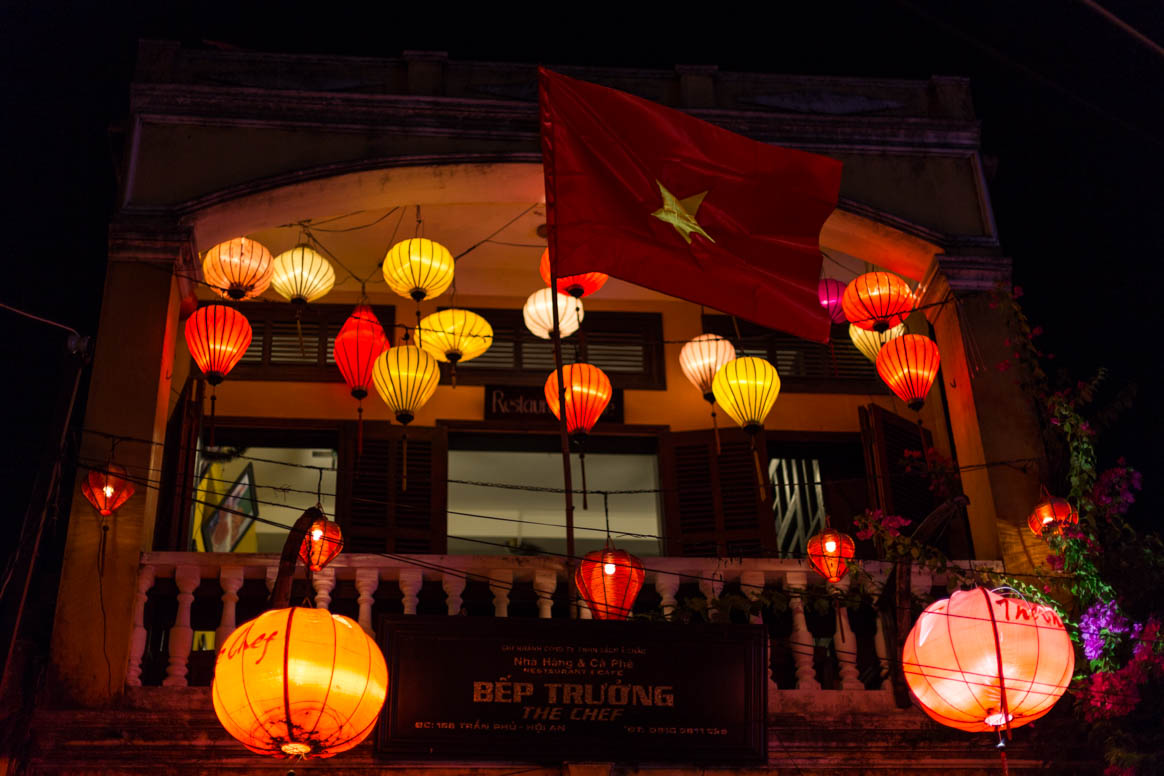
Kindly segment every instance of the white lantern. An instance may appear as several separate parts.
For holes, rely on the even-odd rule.
[[[736,358],[736,348],[726,339],[716,334],[701,334],[685,344],[679,354],[680,366],[687,379],[698,389],[705,400],[711,402],[715,401],[712,389],[712,384],[716,374],[722,366]]]
[[[541,339],[551,339],[553,327],[552,290],[544,287],[530,295],[523,307],[523,315],[525,323],[530,332]],[[560,333],[561,337],[567,337],[577,331],[584,317],[582,302],[565,294],[557,293]]]
[[[859,351],[875,364],[881,347],[889,341],[905,333],[905,324],[900,324],[883,332],[877,332],[861,328],[850,323],[849,330],[850,338]]]
[[[304,303],[316,301],[331,291],[335,283],[335,273],[329,261],[308,245],[300,244],[274,257],[271,285],[281,295],[293,303]]]

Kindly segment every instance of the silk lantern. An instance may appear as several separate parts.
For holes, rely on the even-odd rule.
[[[723,365],[736,358],[736,348],[726,339],[717,335],[704,333],[684,344],[679,355],[680,366],[685,376],[697,389],[709,404],[713,424],[717,453],[719,452],[718,424],[715,409],[715,398],[712,387],[715,375]]]
[[[906,681],[915,700],[930,717],[941,724],[969,732],[985,732],[1025,725],[1047,714],[1068,687],[1074,668],[1074,647],[1061,619],[1054,609],[979,588],[958,592],[925,608],[904,642],[902,663]]]
[[[891,340],[881,347],[875,363],[879,375],[892,391],[914,411],[919,411],[938,373],[940,362],[938,346],[930,339],[922,335],[906,334]]]
[[[328,260],[308,245],[300,244],[276,256],[273,261],[273,272],[271,278],[271,286],[282,296],[294,304],[301,305],[318,300],[331,291],[335,283],[335,271]]]
[[[469,310],[450,308],[426,316],[420,323],[421,334],[418,338],[421,348],[440,361],[451,363],[454,387],[455,386],[456,364],[474,359],[486,352],[493,342],[493,329],[485,318]]]
[[[812,566],[830,583],[836,583],[847,573],[848,563],[855,556],[855,545],[853,539],[846,534],[827,527],[826,530],[811,537],[807,544],[807,553]]]
[[[846,319],[842,304],[842,300],[846,285],[842,281],[832,278],[822,278],[818,284],[818,297],[821,305],[828,314],[832,323],[837,324],[844,323]]]
[[[217,386],[242,358],[252,341],[252,329],[246,317],[234,308],[221,305],[207,305],[200,308],[185,321],[184,335],[191,355],[206,377],[207,382],[212,386]]]
[[[391,290],[403,297],[412,299],[417,302],[437,297],[446,291],[453,281],[455,261],[446,247],[424,237],[402,240],[389,250],[382,264],[384,278]]]
[[[589,433],[609,403],[612,393],[612,387],[609,379],[601,369],[589,363],[576,363],[563,366],[565,391],[564,395],[567,430],[572,436],[585,435]],[[556,417],[561,418],[558,373],[558,369],[549,374],[545,384],[545,394],[548,406]]]
[[[542,339],[551,339],[553,330],[552,289],[546,288],[535,292],[528,297],[523,307],[523,317],[527,329],[536,336]],[[561,337],[567,337],[578,330],[584,317],[584,311],[581,301],[558,293],[559,328]]]
[[[313,572],[319,572],[331,562],[342,550],[344,542],[341,529],[338,523],[329,520],[325,517],[320,517],[313,522],[308,532],[304,537],[299,550],[299,556],[305,566]]]
[[[135,492],[133,484],[128,481],[126,470],[116,463],[108,462],[103,471],[91,470],[82,481],[81,488],[83,495],[101,516],[110,516],[128,500]]]
[[[241,236],[214,246],[203,256],[202,267],[204,280],[217,295],[238,301],[255,297],[263,293],[270,286],[273,270],[273,259],[269,250],[258,242]]]
[[[905,333],[905,324],[900,324],[883,332],[875,332],[871,330],[863,329],[853,324],[849,324],[849,336],[856,348],[867,358],[872,362],[876,362],[878,353],[883,345],[890,340],[899,337]]]
[[[385,351],[376,359],[373,372],[373,379],[376,389],[383,400],[395,414],[396,419],[403,425],[409,424],[415,417],[416,412],[431,398],[439,383],[439,369],[437,361],[422,349],[408,344]]]
[[[745,430],[754,433],[760,430],[779,393],[781,383],[776,369],[767,360],[755,357],[735,358],[723,365],[717,372],[713,380],[713,393],[720,406]]]
[[[884,272],[871,272],[859,276],[849,283],[842,297],[842,307],[846,318],[857,327],[878,332],[884,331],[903,322],[913,310],[914,294],[906,282],[895,274]]]
[[[349,389],[351,396],[357,399],[358,430],[357,435],[357,451],[362,455],[362,401],[367,395],[373,380],[373,370],[377,358],[389,348],[387,337],[376,315],[369,306],[361,304],[357,306],[342,326],[335,339],[333,347],[334,360]]]
[[[1036,505],[1028,519],[1028,524],[1033,533],[1038,536],[1048,533],[1060,534],[1065,526],[1078,524],[1079,520],[1078,513],[1068,500],[1056,497],[1050,497]]]
[[[564,293],[575,298],[580,298],[588,296],[599,290],[608,280],[609,276],[603,273],[595,272],[589,272],[580,274],[558,277],[557,282],[557,288],[560,293]],[[548,247],[542,254],[539,266],[539,272],[547,286],[551,285],[550,255]]]
[[[575,574],[575,583],[581,597],[587,604],[594,618],[602,620],[627,620],[633,608],[634,602],[644,583],[645,573],[642,563],[637,557],[623,550],[615,549],[608,540],[606,548],[586,553]]]

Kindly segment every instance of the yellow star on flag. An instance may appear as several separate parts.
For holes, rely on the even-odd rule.
[[[696,220],[696,215],[699,208],[708,191],[703,192],[681,199],[676,198],[658,179],[657,184],[663,200],[663,207],[650,215],[672,225],[688,244],[692,243],[691,233],[699,234],[711,242],[715,242]]]

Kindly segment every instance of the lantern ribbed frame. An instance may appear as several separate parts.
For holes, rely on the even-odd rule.
[[[299,551],[299,557],[305,566],[313,572],[319,572],[331,562],[342,550],[344,542],[342,532],[339,524],[324,517],[314,521],[309,530],[305,535]]]
[[[338,332],[333,347],[334,359],[353,397],[361,400],[367,396],[372,383],[374,366],[378,357],[390,347],[385,333],[376,315],[368,305],[357,305]]]
[[[1028,524],[1033,533],[1038,537],[1046,533],[1060,534],[1065,526],[1078,524],[1079,520],[1078,512],[1068,500],[1056,497],[1051,497],[1046,500],[1038,503],[1028,518]]]
[[[917,411],[923,407],[924,400],[937,376],[940,365],[939,347],[928,337],[915,334],[906,334],[888,341],[880,350],[875,363],[878,373],[894,394],[906,402],[910,409]]]
[[[440,361],[458,363],[474,359],[486,352],[493,342],[493,329],[489,322],[478,314],[465,309],[451,308],[436,312],[423,318],[420,323],[421,334],[419,341],[422,348]]]
[[[437,360],[420,348],[409,345],[396,347],[384,353],[376,359],[373,372],[373,381],[379,395],[394,413],[399,422],[406,425],[414,419],[416,413],[432,396],[436,390],[440,377],[439,364]]]
[[[913,310],[915,300],[913,292],[904,279],[892,273],[884,272],[870,272],[859,276],[849,283],[842,296],[842,308],[847,320],[860,328],[876,331],[883,331],[904,322]]]
[[[811,537],[807,544],[807,554],[812,565],[829,583],[837,583],[847,573],[848,563],[855,556],[855,544],[852,538],[841,532],[830,528]]]
[[[832,278],[822,278],[818,284],[818,298],[822,307],[828,314],[833,324],[840,324],[847,321],[843,308],[842,301],[846,286],[845,282]]]
[[[252,338],[252,328],[246,317],[236,309],[222,305],[206,305],[194,312],[185,322],[184,335],[191,355],[212,386],[219,384],[241,359],[250,345]]]
[[[81,483],[82,494],[102,516],[110,516],[127,501],[135,492],[135,487],[126,479],[127,473],[123,466],[111,462],[106,464],[104,471],[90,470]]]
[[[645,580],[645,572],[642,562],[631,553],[608,546],[604,549],[590,552],[585,555],[575,574],[575,583],[581,597],[587,604],[594,618],[602,620],[627,620]]]
[[[269,250],[260,243],[245,237],[239,237],[216,245],[208,250],[202,260],[203,279],[213,292],[222,297],[237,301],[253,298],[262,294],[270,284],[273,272],[273,258]]]
[[[697,389],[706,400],[712,403],[715,399],[712,388],[715,376],[721,367],[737,357],[734,345],[726,339],[718,335],[704,333],[684,344],[679,355],[680,366],[685,376]]]
[[[850,323],[848,330],[850,339],[858,350],[872,362],[876,363],[878,353],[883,345],[890,340],[902,336],[906,331],[905,324],[900,324],[883,332],[876,332],[858,327]]]
[[[355,621],[323,609],[295,607],[267,611],[236,629],[219,648],[212,688],[214,712],[228,733],[254,753],[279,758],[327,758],[356,747],[373,730],[386,696],[389,681],[386,664],[380,649]]]
[[[600,368],[588,363],[576,363],[563,366],[565,390],[566,425],[569,434],[585,434],[589,433],[609,403],[612,393],[612,386],[608,377]],[[545,382],[545,394],[548,406],[555,417],[560,417],[558,370],[553,370]]]
[[[543,339],[551,339],[553,327],[552,292],[548,287],[530,294],[523,306],[523,317],[527,329],[536,336]],[[576,332],[580,326],[584,317],[584,310],[581,300],[559,293],[558,302],[560,333],[561,337],[567,337]]]
[[[557,288],[559,292],[578,298],[589,296],[602,288],[609,278],[607,274],[596,272],[590,272],[559,277],[557,283]],[[550,260],[549,248],[543,252],[539,265],[539,273],[548,287],[551,283]]]
[[[384,278],[391,290],[403,297],[421,301],[439,296],[451,285],[454,277],[455,261],[448,249],[436,242],[425,238],[411,238],[399,242],[388,251],[382,265]]]
[[[770,411],[780,391],[781,382],[776,368],[765,359],[754,357],[743,357],[732,360],[719,369],[713,381],[713,391],[716,401],[733,420],[747,431],[754,432],[762,428],[766,417]]]
[[[296,303],[308,303],[318,300],[331,291],[335,283],[335,272],[330,262],[318,252],[308,245],[301,244],[279,254],[274,259],[270,286],[289,301]]]
[[[933,603],[921,613],[905,641],[902,657],[904,674],[913,697],[929,716],[941,724],[969,732],[988,732],[1005,725],[1008,712],[1011,728],[1025,725],[1046,715],[1068,687],[1074,668],[1074,647],[1062,622],[1053,609],[980,589],[954,592],[949,598]],[[1002,686],[1005,685],[1006,713],[1004,709]]]

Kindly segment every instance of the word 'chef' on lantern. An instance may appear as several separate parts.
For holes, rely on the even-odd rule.
[[[419,342],[424,350],[439,360],[455,364],[476,358],[486,352],[493,342],[493,329],[485,318],[469,310],[450,308],[429,315],[421,320]]]
[[[440,377],[438,362],[421,348],[409,345],[396,347],[381,354],[375,361],[373,379],[377,391],[401,424],[406,425],[414,419],[417,411],[429,400],[436,390]]]
[[[127,473],[123,467],[110,461],[104,466],[104,470],[91,470],[83,479],[81,485],[82,493],[92,506],[103,516],[110,516],[134,494],[136,488],[126,479]]]
[[[612,393],[612,385],[606,374],[600,368],[588,363],[574,363],[563,366],[564,382],[565,414],[568,433],[572,435],[584,435],[589,433],[609,403]],[[558,374],[556,369],[549,374],[545,384],[545,394],[548,406],[555,416],[561,419]]]
[[[875,363],[879,375],[892,391],[914,411],[920,410],[939,370],[940,358],[937,344],[924,335],[906,334],[891,340],[881,347]]]
[[[1074,668],[1074,648],[1062,621],[1052,608],[997,594],[981,587],[971,590],[954,592],[951,597],[933,603],[922,612],[905,641],[902,658],[903,671],[912,695],[931,718],[944,725],[970,732],[983,732],[1024,725],[1046,715],[1068,687]]]
[[[903,322],[913,309],[915,299],[912,291],[904,279],[892,273],[884,272],[871,272],[859,276],[848,284],[842,297],[842,307],[846,318],[853,324],[861,328],[879,332],[884,331]]]
[[[366,397],[372,381],[373,368],[376,360],[389,346],[386,335],[376,315],[369,306],[361,304],[357,306],[342,326],[335,339],[334,348],[335,361],[353,397],[360,400]]]
[[[292,303],[303,304],[318,300],[331,291],[335,283],[335,271],[328,260],[308,245],[301,244],[279,254],[274,258],[271,285],[278,293]]]
[[[212,687],[212,700],[215,713],[227,732],[253,752],[280,758],[329,757],[354,748],[372,731],[384,702],[388,685],[387,667],[380,649],[355,621],[323,609],[293,607],[270,610],[237,628],[219,648]]]
[[[1028,519],[1028,524],[1033,533],[1038,536],[1048,533],[1060,534],[1065,526],[1078,524],[1079,520],[1078,513],[1068,500],[1056,497],[1050,497],[1036,505]]]
[[[818,284],[818,297],[821,305],[828,314],[832,323],[837,324],[844,323],[846,319],[842,303],[843,294],[846,288],[846,284],[834,278],[822,278]]]
[[[679,357],[681,369],[686,378],[696,387],[706,401],[710,403],[716,401],[712,387],[715,376],[721,367],[736,358],[736,348],[726,339],[718,335],[704,333],[685,343],[680,352]]]
[[[273,259],[269,250],[258,242],[241,236],[216,245],[207,251],[202,261],[203,279],[212,290],[222,297],[237,300],[250,299],[263,293],[270,286],[273,270]]]
[[[454,259],[448,250],[442,245],[426,238],[413,238],[400,241],[389,250],[382,264],[382,269],[385,280],[392,291],[401,296],[418,302],[439,296],[451,285],[454,275]]]
[[[872,362],[876,362],[878,353],[883,345],[890,340],[902,336],[905,332],[905,324],[900,324],[882,332],[876,332],[858,327],[850,323],[849,330],[849,336],[856,348],[867,358]]]
[[[329,520],[325,517],[320,517],[314,521],[305,535],[299,550],[299,557],[307,568],[314,572],[319,572],[331,562],[341,551],[344,543],[341,529],[338,523]],[[317,505],[316,509],[322,509]]]
[[[732,360],[719,369],[713,381],[713,391],[716,401],[738,424],[751,433],[759,432],[779,393],[781,382],[776,369],[767,360],[755,357],[744,357]]]
[[[599,290],[608,280],[609,276],[603,273],[595,272],[588,272],[580,274],[558,277],[557,282],[557,288],[560,293],[564,293],[576,298],[588,296]],[[551,283],[550,256],[548,247],[542,254],[539,266],[539,273],[548,287]]]
[[[252,328],[246,317],[234,308],[221,305],[206,305],[194,312],[185,322],[184,334],[191,356],[205,375],[208,383],[213,386],[220,384],[244,355],[252,340]]]
[[[635,600],[643,585],[645,577],[644,567],[637,557],[623,550],[616,549],[608,542],[606,548],[586,553],[575,574],[575,583],[581,596],[596,619],[609,620],[624,620],[629,617]]]
[[[536,336],[543,339],[551,339],[553,329],[552,289],[546,288],[535,292],[529,296],[523,306],[523,317],[527,329]],[[566,338],[578,330],[584,317],[584,311],[581,301],[559,293],[558,302],[560,336]]]
[[[827,527],[826,530],[811,537],[807,544],[807,553],[812,566],[830,583],[837,583],[847,572],[848,562],[855,556],[855,544],[852,538],[845,534]]]

